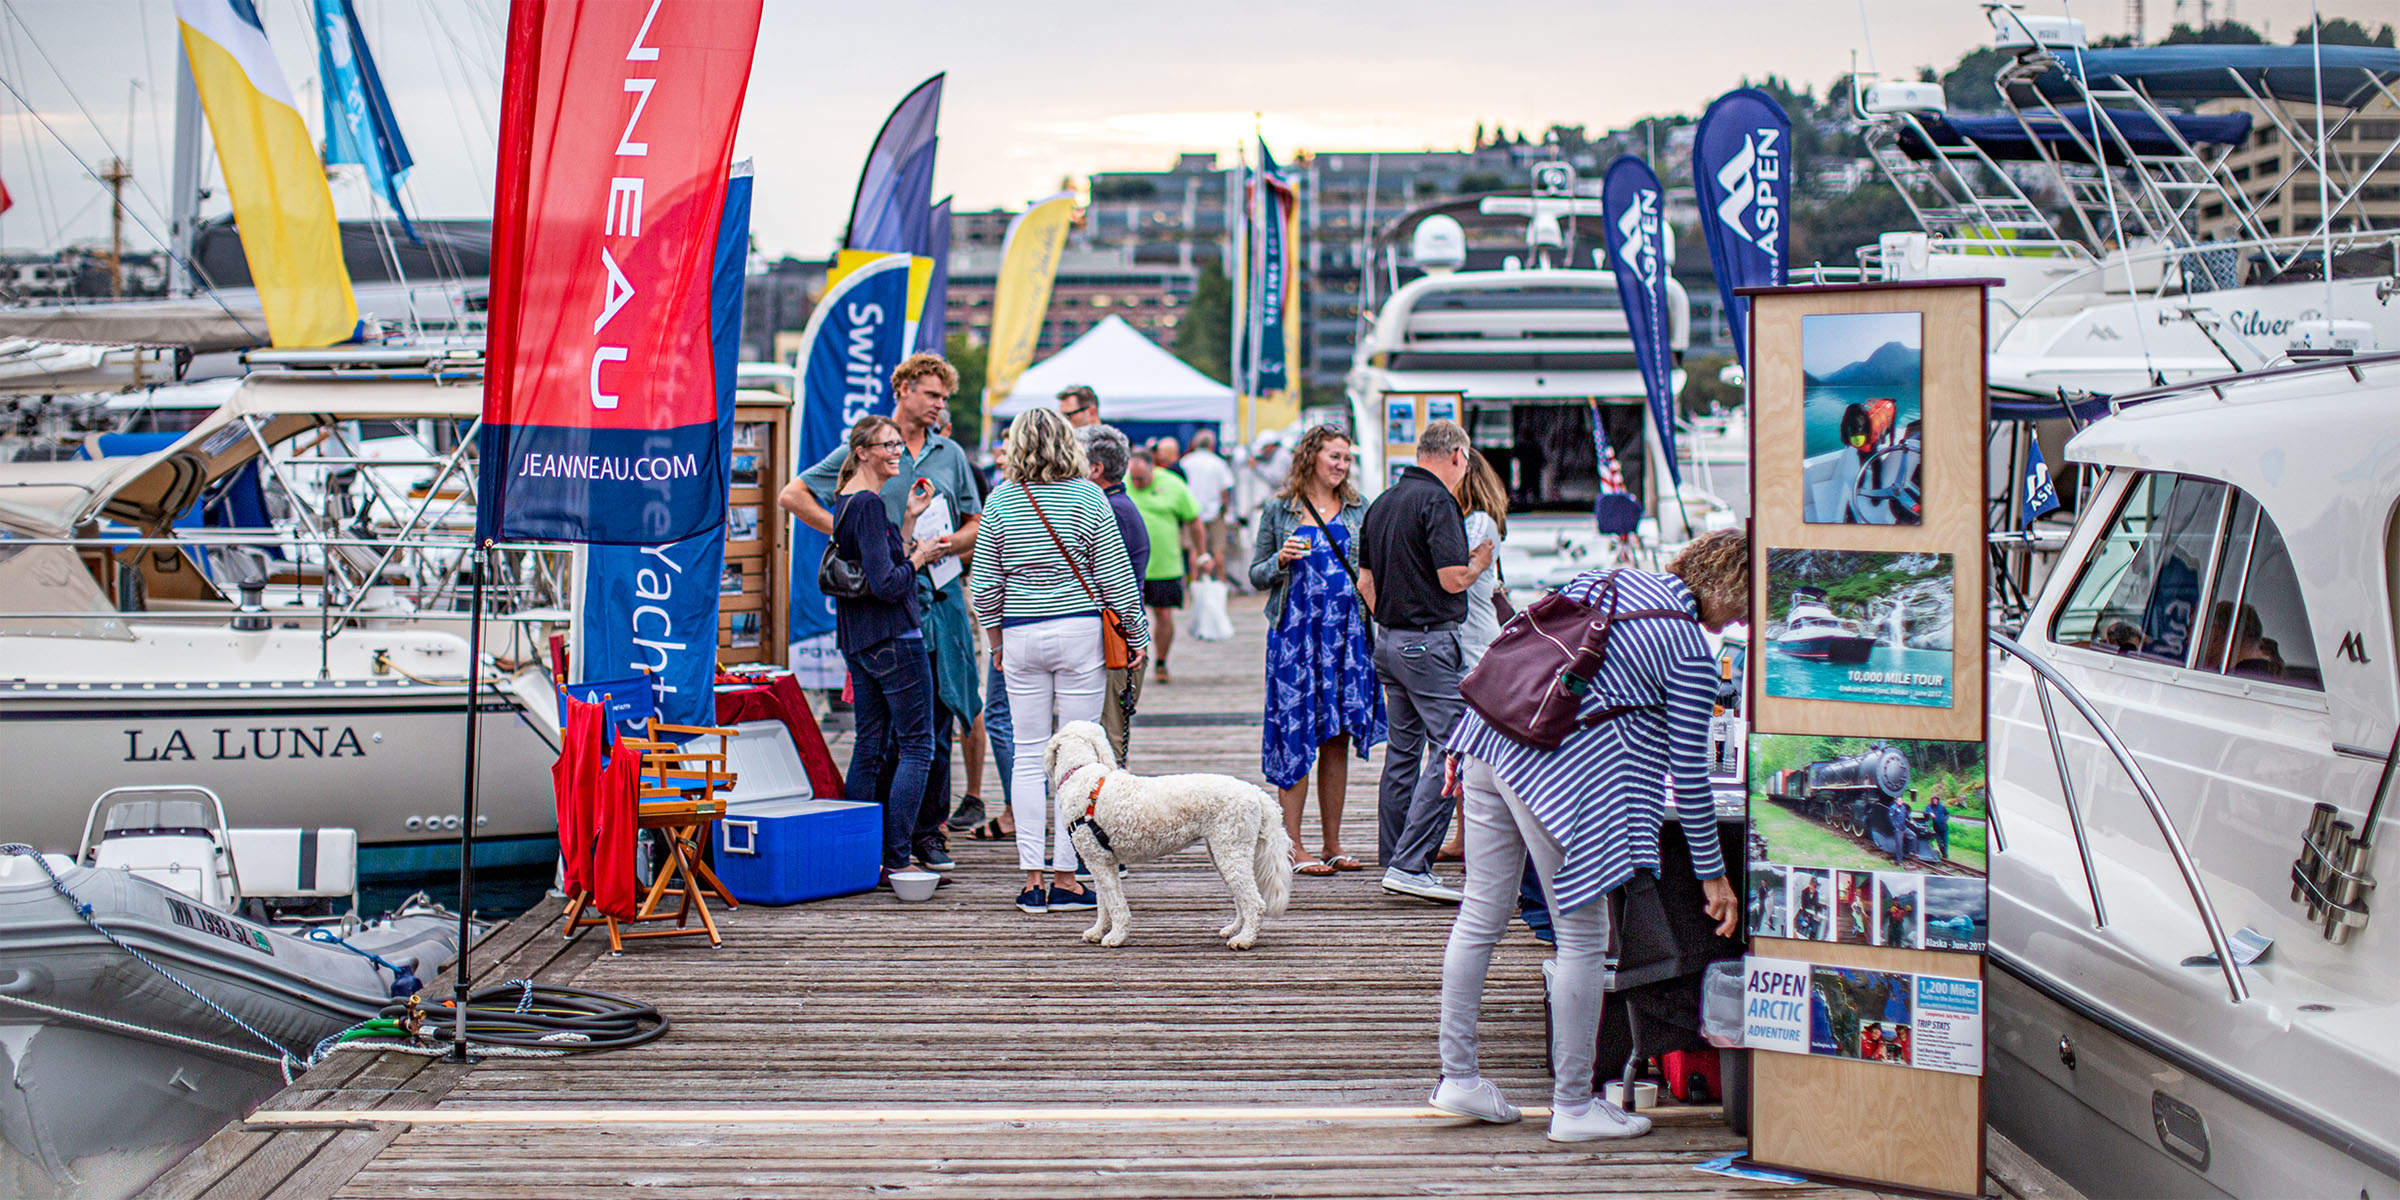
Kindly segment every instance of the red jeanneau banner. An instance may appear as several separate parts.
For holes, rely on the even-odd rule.
[[[763,0],[513,0],[508,30],[492,249],[478,536],[627,544],[674,542],[723,524],[727,482],[710,341],[711,269],[735,133],[752,61]]]

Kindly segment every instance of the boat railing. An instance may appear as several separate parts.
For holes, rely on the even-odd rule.
[[[2006,634],[1988,632],[1989,643],[2022,662],[2034,673],[2034,685],[2092,906],[2095,929],[2107,927],[2107,913],[2067,759],[2064,737],[2050,695],[2053,688],[2081,715],[2127,776],[2158,830],[2192,900],[2197,916],[2210,942],[2233,1003],[2243,1003],[2250,994],[2223,926],[2195,863],[2162,799],[2125,743],[2098,709],[2058,669]]]

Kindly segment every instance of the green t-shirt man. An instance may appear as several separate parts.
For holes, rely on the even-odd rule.
[[[1150,539],[1151,550],[1145,580],[1181,579],[1185,576],[1184,524],[1198,519],[1199,511],[1196,499],[1183,481],[1169,471],[1152,471],[1149,487],[1136,487],[1128,480],[1127,493],[1141,514]]]

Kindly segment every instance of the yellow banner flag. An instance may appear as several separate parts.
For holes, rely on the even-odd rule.
[[[175,0],[184,47],[216,145],[236,223],[274,347],[323,347],[352,337],[359,315],[341,252],[338,225],[323,166],[252,4],[244,0]]]
[[[1034,358],[1074,209],[1073,194],[1063,193],[1038,202],[1012,221],[1005,236],[995,288],[987,354],[985,406],[987,417],[993,406],[1006,399]]]

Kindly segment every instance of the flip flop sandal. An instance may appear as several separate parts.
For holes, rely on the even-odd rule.
[[[1004,830],[998,818],[993,818],[974,828],[968,835],[971,840],[984,841],[992,841],[1015,840],[1014,831]]]
[[[1326,865],[1338,871],[1347,872],[1363,870],[1363,864],[1360,860],[1348,854],[1338,854],[1323,860]]]
[[[1337,873],[1337,868],[1319,860],[1312,858],[1294,861],[1291,866],[1292,873],[1296,875],[1317,876],[1330,876]]]

